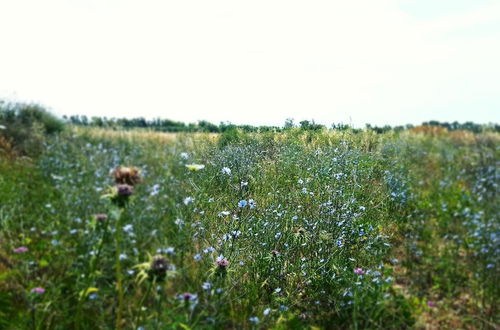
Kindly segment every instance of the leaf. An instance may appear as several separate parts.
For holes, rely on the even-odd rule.
[[[89,295],[92,293],[99,291],[99,289],[95,287],[90,287],[85,290],[82,290],[79,295],[80,297],[80,299],[84,299]]]

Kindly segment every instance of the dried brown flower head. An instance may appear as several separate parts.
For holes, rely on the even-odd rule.
[[[163,280],[165,277],[167,273],[168,267],[168,261],[164,256],[160,255],[157,255],[153,257],[153,258],[150,265],[150,274],[152,278],[156,278],[158,280]]]
[[[134,167],[133,167],[122,166],[117,168],[113,171],[112,175],[115,180],[116,184],[126,184],[132,186],[136,185],[136,184],[141,182],[141,177],[138,168]]]

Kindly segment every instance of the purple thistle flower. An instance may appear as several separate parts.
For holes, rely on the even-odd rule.
[[[121,184],[117,185],[117,194],[120,196],[128,196],[132,195],[133,191],[133,190],[132,186],[125,184]]]
[[[192,301],[197,299],[197,294],[193,294],[188,292],[185,292],[179,296],[179,298],[184,300],[185,301]]]
[[[103,221],[107,220],[107,215],[105,214],[96,214],[93,216],[97,219],[95,220]]]
[[[229,263],[229,261],[221,255],[216,259],[215,263],[218,267],[219,269],[224,270],[228,267]]]

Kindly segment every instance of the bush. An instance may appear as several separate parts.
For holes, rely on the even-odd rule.
[[[39,105],[34,104],[16,103],[8,103],[0,101],[0,137],[6,140],[12,145],[14,150],[22,155],[35,156],[39,154],[43,149],[46,136],[60,132],[64,129],[64,122]]]
[[[244,143],[249,141],[250,139],[248,135],[240,130],[236,128],[232,128],[223,132],[220,136],[218,142],[219,148],[223,148],[229,145],[236,144]]]

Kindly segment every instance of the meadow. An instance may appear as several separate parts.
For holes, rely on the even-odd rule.
[[[0,328],[13,329],[387,329],[424,328],[493,329],[498,327],[500,227],[498,190],[499,186],[500,134],[440,130],[423,128],[378,134],[368,129],[357,132],[333,130],[308,131],[294,128],[281,132],[245,133],[236,129],[219,134],[189,133],[166,134],[140,130],[121,131],[71,126],[45,140],[42,153],[30,158],[12,154],[8,141],[1,142],[0,172]]]

